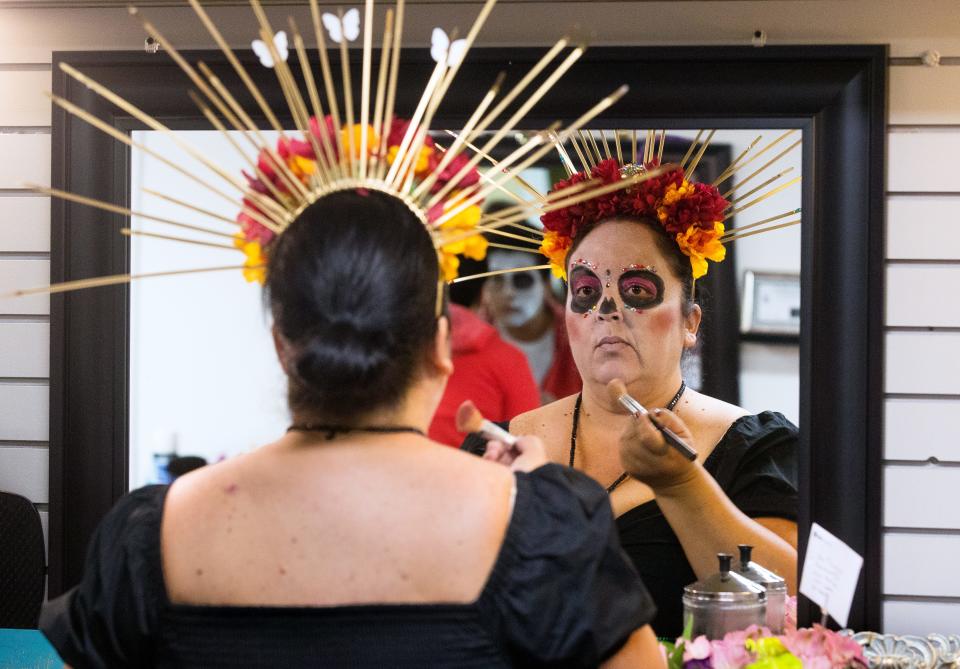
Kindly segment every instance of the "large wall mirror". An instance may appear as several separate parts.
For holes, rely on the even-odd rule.
[[[853,47],[713,48],[598,48],[590,51],[510,138],[521,143],[528,129],[577,116],[588,104],[627,82],[632,92],[593,124],[595,133],[667,128],[666,157],[684,152],[699,128],[718,128],[699,168],[709,181],[759,135],[767,142],[792,130],[796,147],[778,166],[804,176],[803,185],[786,191],[751,212],[750,221],[802,207],[802,224],[735,243],[730,261],[716,266],[703,286],[706,314],[702,346],[686,361],[685,373],[694,386],[753,411],[778,409],[801,427],[801,549],[813,521],[823,525],[867,557],[863,580],[849,621],[853,628],[880,628],[880,531],[882,256],[885,95],[885,48]],[[197,278],[164,278],[52,298],[50,593],[58,594],[79,580],[86,543],[97,521],[122,492],[158,479],[160,466],[172,451],[213,461],[254,448],[287,427],[283,378],[273,359],[268,316],[262,308],[259,288],[231,272]],[[156,190],[183,193],[183,200],[204,201],[202,192],[167,167],[136,151],[130,152],[82,123],[55,111],[53,138],[53,186],[179,220],[185,210],[150,193]],[[119,235],[130,221],[59,201],[53,205],[53,281],[131,271],[135,273],[236,263],[229,250]],[[54,60],[69,62],[175,128],[230,172],[245,166],[223,137],[207,128],[185,93],[186,81],[161,53],[58,53]],[[541,55],[540,49],[478,49],[461,71],[434,127],[459,128],[476,98],[502,70],[516,77]],[[76,101],[160,153],[173,154],[170,137],[147,129],[63,76],[54,67],[55,92]],[[432,63],[426,51],[404,52],[402,81],[427,80]],[[563,171],[557,159],[533,166],[528,181],[546,186]],[[251,67],[275,109],[283,105],[270,71]],[[216,52],[190,53],[226,75],[227,66]],[[412,108],[419,90],[400,90],[398,109]],[[132,227],[148,231],[157,229],[135,218]],[[801,616],[808,621],[814,613],[801,603]]]
[[[239,279],[238,271],[133,283],[130,288],[129,381],[129,489],[169,479],[163,468],[173,455],[211,462],[241,454],[274,438],[290,423],[284,401],[285,380],[274,359],[269,316],[262,306],[260,286]],[[698,300],[705,311],[698,346],[684,358],[684,377],[690,387],[757,413],[774,409],[799,425],[799,356],[801,228],[794,227],[748,238],[729,246],[726,259],[698,282]],[[749,147],[778,147],[724,183],[722,189],[745,204],[755,198],[749,192],[768,177],[783,174],[777,185],[796,180],[802,172],[802,139],[800,130],[758,128],[717,130],[698,164],[696,180],[712,183],[732,160]],[[176,193],[183,202],[207,202],[211,212],[230,220],[234,214],[229,203],[209,199],[201,185],[137,148],[131,152],[131,209],[177,222],[189,213],[181,204],[159,197],[156,192]],[[238,255],[228,242],[188,233],[180,236],[202,242],[192,246],[136,235],[130,242],[130,270],[133,275],[230,265]],[[227,172],[240,174],[247,166],[231,141],[216,130],[181,130],[176,133]],[[798,220],[803,190],[796,184],[753,205],[746,221],[762,221],[790,212],[785,220]],[[566,175],[558,154],[551,154],[521,173],[528,188],[542,194]],[[679,127],[666,134],[664,162],[679,162],[699,132]],[[174,138],[154,130],[133,132],[135,142],[165,157],[179,154]],[[511,194],[496,191],[484,202],[484,208],[515,204],[515,198],[527,200],[534,195],[513,184]],[[530,132],[515,131],[497,147],[496,160],[530,139]],[[135,217],[132,229],[149,234],[171,234],[165,225]],[[514,256],[516,265],[541,263],[539,257],[497,248],[490,253]],[[236,227],[204,217],[204,223],[226,236],[235,233]],[[621,150],[632,151],[633,130],[619,133]],[[592,131],[615,146],[617,130]],[[737,228],[746,211],[727,220],[727,228]],[[554,281],[555,298],[564,299],[565,285]],[[449,134],[436,130],[436,142],[448,145]],[[757,170],[778,154],[785,154],[765,171]],[[648,131],[639,128],[640,145]],[[273,142],[275,133],[264,133]]]

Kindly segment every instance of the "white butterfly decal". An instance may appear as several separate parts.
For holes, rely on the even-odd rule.
[[[453,67],[463,60],[467,47],[467,43],[466,39],[460,39],[456,40],[451,43],[449,38],[445,31],[441,28],[437,27],[432,31],[431,46],[431,56],[435,62],[440,62],[445,59],[448,66]]]
[[[252,49],[259,59],[262,65],[272,69],[275,65],[269,49],[266,43],[261,40],[254,40],[251,44]],[[289,54],[287,34],[283,31],[278,31],[274,37],[274,45],[279,56],[285,63],[288,59]]]
[[[352,42],[358,38],[360,30],[360,16],[358,8],[354,8],[347,11],[343,16],[342,21],[338,16],[331,13],[326,13],[322,14],[322,20],[323,24],[326,28],[331,40],[338,44],[342,42],[345,37],[347,41]]]

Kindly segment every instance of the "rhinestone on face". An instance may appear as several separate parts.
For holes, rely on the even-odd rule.
[[[656,274],[658,272],[654,266],[639,264],[632,264],[621,268],[621,273],[631,270],[641,270],[648,271],[652,272]]]

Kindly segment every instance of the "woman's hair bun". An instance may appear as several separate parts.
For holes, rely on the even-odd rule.
[[[393,354],[393,338],[386,332],[363,332],[350,322],[340,321],[329,323],[314,330],[301,347],[295,365],[296,375],[314,391],[329,398],[351,395],[350,388],[382,383]],[[352,399],[348,406],[355,404]]]
[[[377,192],[342,191],[319,198],[293,221],[272,249],[267,268],[266,292],[276,327],[288,346],[289,405],[294,414],[315,423],[348,424],[362,421],[364,414],[399,403],[423,367],[437,330],[436,298],[438,267],[433,241],[422,222],[399,199]]]

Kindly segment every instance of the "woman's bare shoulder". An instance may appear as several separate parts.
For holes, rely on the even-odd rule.
[[[559,424],[569,422],[575,405],[576,395],[560,399],[517,416],[510,421],[510,431],[516,434],[528,434],[542,437]]]
[[[575,408],[576,394],[556,401],[518,416],[510,422],[510,432],[517,435],[531,435],[539,437],[543,442],[549,459],[554,462],[566,464],[574,406]]]
[[[735,421],[744,416],[749,415],[748,411],[742,407],[727,402],[692,390],[679,403],[676,412],[691,428],[695,435],[701,435],[706,443],[714,443],[719,440]]]

